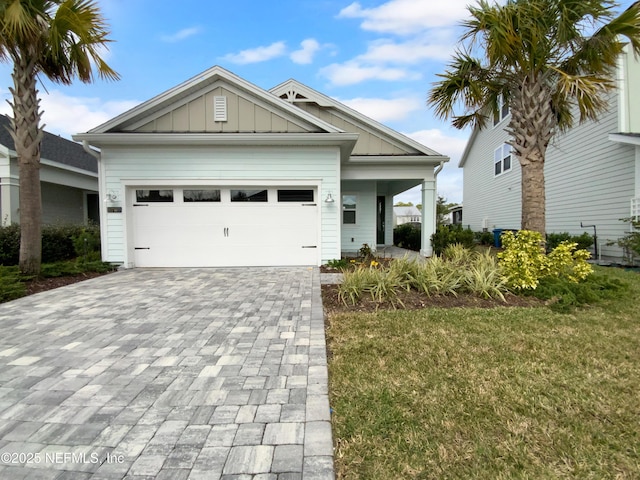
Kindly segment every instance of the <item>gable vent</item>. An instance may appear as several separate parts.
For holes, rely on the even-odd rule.
[[[214,96],[214,122],[227,122],[227,96]]]

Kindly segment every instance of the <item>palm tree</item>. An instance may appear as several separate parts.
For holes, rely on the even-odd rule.
[[[505,102],[509,105],[511,116],[505,129],[511,136],[510,145],[522,168],[522,228],[545,233],[545,198],[544,165],[547,147],[555,134],[571,128],[574,124],[597,118],[608,106],[608,96],[615,87],[615,67],[627,40],[635,54],[640,54],[640,2],[636,2],[616,17],[614,11],[617,6],[615,2],[603,0],[509,0],[502,6],[480,0],[477,5],[468,7],[471,19],[464,21],[460,47],[445,72],[429,92],[428,101],[440,119],[452,118],[452,126],[482,128]],[[453,112],[458,108],[464,110],[459,116]]]
[[[90,0],[0,0],[0,60],[13,63],[12,107],[13,111],[12,132],[19,165],[21,238],[20,251],[20,269],[23,273],[36,274],[40,273],[41,255],[41,234],[40,147],[43,131],[36,83],[40,74],[57,83],[70,84],[75,77],[86,83],[93,81],[94,67],[101,78],[118,79],[118,74],[107,65],[99,54],[109,41],[105,22],[96,3]]]

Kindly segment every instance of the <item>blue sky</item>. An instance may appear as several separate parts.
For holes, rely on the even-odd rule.
[[[294,78],[417,140],[452,159],[438,177],[438,192],[452,202],[462,202],[462,172],[457,165],[470,131],[459,131],[437,119],[426,105],[427,92],[453,53],[459,32],[457,25],[466,16],[468,0],[359,0],[279,0],[275,2],[258,2],[254,0],[236,0],[232,2],[214,2],[199,0],[98,0],[99,4],[110,26],[113,41],[104,57],[123,78],[118,82],[97,81],[87,85],[77,82],[70,86],[55,85],[43,79],[40,87],[46,130],[67,137],[74,133],[83,132],[215,65],[220,65],[264,89],[268,89],[290,78]],[[0,64],[0,94],[5,101],[9,96],[11,66]],[[415,189],[399,196],[397,200],[420,202],[420,192]],[[10,107],[2,101],[0,113],[10,113]],[[624,9],[633,2],[620,2]]]

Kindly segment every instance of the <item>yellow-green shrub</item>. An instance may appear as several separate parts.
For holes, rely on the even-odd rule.
[[[587,250],[576,250],[577,243],[563,242],[554,249],[547,255],[544,252],[542,236],[538,232],[522,230],[515,234],[509,231],[502,234],[502,242],[504,250],[498,254],[502,271],[510,288],[517,290],[535,289],[538,285],[541,278],[552,276],[562,278],[566,278],[574,282],[580,281],[586,278],[593,270],[586,260],[591,256]]]

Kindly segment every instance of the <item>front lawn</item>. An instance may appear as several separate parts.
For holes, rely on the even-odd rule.
[[[640,274],[613,269],[600,269],[596,272],[621,279],[630,285],[620,298],[601,301],[597,306],[575,309],[569,314],[555,312],[546,307],[460,308],[384,311],[373,313],[329,313],[327,333],[329,353],[330,391],[337,471],[340,479],[360,479],[581,478],[640,478],[640,323],[637,302],[640,292]]]

